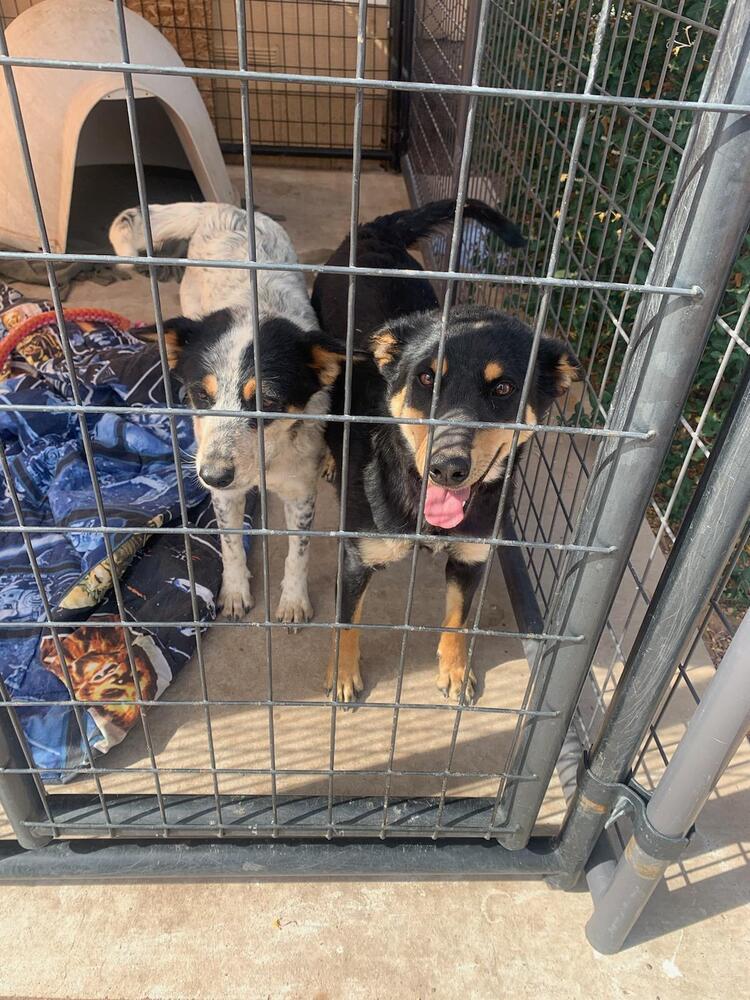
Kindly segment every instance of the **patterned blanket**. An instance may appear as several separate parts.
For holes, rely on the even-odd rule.
[[[16,708],[35,761],[48,781],[65,781],[119,741],[140,718],[139,707],[121,703],[137,696],[135,673],[143,700],[158,698],[194,650],[196,639],[193,627],[129,626],[130,656],[121,626],[107,624],[120,620],[102,534],[94,529],[100,524],[78,416],[72,413],[19,411],[13,405],[57,405],[72,402],[72,387],[54,323],[33,333],[18,344],[0,373],[0,433],[14,490],[3,475],[0,526],[13,528],[19,525],[14,500],[21,506],[24,525],[45,529],[25,536],[16,529],[0,533],[0,670],[5,696],[24,703]],[[82,401],[91,405],[144,407],[142,413],[122,415],[110,412],[85,415],[97,478],[108,526],[141,530],[110,534],[127,621],[139,622],[193,621],[185,544],[180,536],[149,534],[151,527],[180,524],[179,494],[168,419],[144,408],[165,403],[158,352],[110,323],[66,323]],[[192,557],[200,622],[213,619],[221,573],[220,551],[214,535],[192,536]],[[16,289],[0,284],[0,335],[50,305],[24,299]],[[193,474],[183,478],[191,526],[215,527],[210,502]],[[56,644],[49,631],[22,625],[45,620],[45,611],[28,556],[29,544],[33,549],[54,621],[81,622],[80,627],[57,630],[61,643]],[[194,440],[189,418],[175,420],[182,457],[189,469]],[[86,529],[75,533],[61,533],[62,526]],[[71,705],[71,692],[81,708]]]

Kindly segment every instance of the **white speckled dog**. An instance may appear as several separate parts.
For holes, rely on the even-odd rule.
[[[337,345],[320,331],[301,272],[258,270],[257,275],[259,324],[258,335],[262,374],[262,413],[289,412],[290,418],[264,421],[266,485],[283,499],[287,528],[308,531],[313,519],[318,481],[325,450],[323,422],[294,420],[294,413],[327,414],[330,390],[344,358]],[[169,365],[186,386],[190,406],[203,410],[256,410],[256,384],[248,270],[188,266],[180,288],[182,316],[164,323]],[[257,419],[239,416],[194,417],[197,444],[196,465],[199,478],[210,489],[219,528],[242,527],[246,493],[259,484]],[[151,229],[155,252],[167,241],[188,241],[187,258],[247,260],[247,212],[229,205],[194,203],[150,206]],[[276,619],[292,624],[308,620],[312,614],[307,585],[308,537],[291,535]],[[219,605],[231,619],[238,619],[254,606],[241,534],[222,535],[223,577]],[[288,235],[278,223],[256,211],[254,216],[257,262],[296,263],[297,257]],[[124,210],[113,222],[108,236],[117,255],[137,256],[145,251],[143,219],[139,208]],[[146,340],[157,341],[155,327],[137,331]]]

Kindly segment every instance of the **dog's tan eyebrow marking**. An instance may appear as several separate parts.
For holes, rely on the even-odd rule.
[[[250,401],[255,396],[256,390],[256,378],[250,378],[244,383],[242,390],[242,396],[245,401]]]
[[[448,369],[448,362],[446,357],[443,357],[442,372],[443,376],[447,375]],[[436,363],[437,359],[435,357],[430,363],[430,367],[434,375],[436,372]]]
[[[218,381],[215,375],[209,372],[202,380],[202,386],[207,395],[213,398],[215,398],[218,392]]]
[[[503,366],[496,362],[489,362],[484,369],[484,377],[487,382],[492,382],[501,377],[504,371]]]

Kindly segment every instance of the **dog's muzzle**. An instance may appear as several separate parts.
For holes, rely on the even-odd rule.
[[[460,425],[452,424],[439,427],[433,436],[433,447],[428,472],[428,483],[425,499],[424,516],[426,521],[433,526],[449,530],[456,527],[463,521],[471,490],[465,483],[471,473],[472,461],[471,453],[472,431]],[[453,420],[467,419],[463,414],[454,411],[447,415]]]
[[[457,422],[471,419],[465,414],[457,410],[443,415],[441,419],[457,420],[456,424],[437,426],[434,436],[429,468],[429,478],[435,484],[448,489],[454,489],[460,487],[470,475],[472,460],[471,451],[473,436],[473,431]]]

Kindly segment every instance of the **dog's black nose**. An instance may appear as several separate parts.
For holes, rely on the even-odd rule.
[[[447,488],[454,488],[460,486],[470,474],[471,464],[469,458],[458,455],[450,456],[433,456],[432,462],[430,466],[430,478],[435,484]]]
[[[209,487],[219,489],[225,488],[231,485],[234,480],[235,472],[233,465],[202,466],[199,472],[200,479]]]

